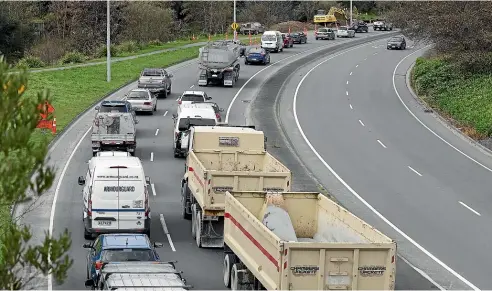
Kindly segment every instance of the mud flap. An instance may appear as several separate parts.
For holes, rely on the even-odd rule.
[[[224,231],[224,217],[218,217],[218,220],[211,220],[207,217],[203,217],[204,219],[201,224],[201,230],[196,232],[199,233],[201,238],[201,246],[204,248],[223,248],[224,244],[224,239],[223,235]]]

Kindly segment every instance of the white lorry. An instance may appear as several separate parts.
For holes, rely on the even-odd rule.
[[[183,209],[182,214],[184,218],[192,220],[192,235],[196,240],[197,247],[223,247],[224,199],[225,191],[247,190],[280,191],[289,191],[291,186],[291,171],[279,161],[265,151],[265,140],[263,132],[247,127],[211,126],[196,126],[190,142],[190,150],[186,160],[185,171],[181,184],[182,189]]]
[[[225,196],[224,255],[223,273],[224,285],[235,290],[395,290],[396,253],[397,243],[321,193],[306,192],[274,193],[247,191],[240,192],[227,192]]]

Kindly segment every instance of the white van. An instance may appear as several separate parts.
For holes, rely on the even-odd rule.
[[[265,50],[272,51],[276,52],[283,51],[283,39],[280,31],[265,31],[262,36],[261,39],[261,47],[265,49]]]
[[[150,210],[148,186],[151,178],[145,176],[142,164],[138,157],[126,156],[117,152],[104,152],[88,161],[88,170],[85,177],[81,175],[78,179],[78,184],[84,186],[83,191],[84,208],[83,206],[84,238],[91,239],[99,234],[106,233],[144,233],[150,237],[151,214]]]
[[[190,126],[214,126],[218,124],[218,120],[214,108],[212,106],[200,108],[198,107],[186,108],[182,108],[179,115],[173,113],[174,127],[174,140],[173,144],[174,152],[174,157],[178,157],[183,156],[187,153],[188,149],[188,145],[182,145],[180,140],[188,140],[187,136],[189,133]]]

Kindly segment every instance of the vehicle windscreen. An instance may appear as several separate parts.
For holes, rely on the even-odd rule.
[[[292,35],[293,37],[297,37],[301,35],[298,33],[293,33]]]
[[[181,97],[181,101],[204,101],[205,98],[201,95],[190,94],[186,94]]]
[[[328,32],[328,29],[322,28],[317,31],[321,32]]]
[[[394,37],[390,39],[390,42],[401,42],[402,40],[402,38],[400,37]]]
[[[262,35],[262,36],[261,40],[264,41],[276,41],[276,35]]]
[[[341,31],[347,30],[347,27],[339,27],[338,30],[343,30]]]
[[[128,94],[127,99],[132,100],[147,100],[149,97],[147,92],[141,91],[133,91]]]
[[[161,73],[163,73],[159,70],[144,70],[142,74],[142,76],[161,76]]]
[[[259,48],[251,48],[248,52],[248,53],[253,54],[259,54],[263,53],[263,49]]]
[[[119,112],[128,112],[126,106],[107,106],[103,105],[99,107],[99,112],[103,113],[106,112],[112,113]]]
[[[190,126],[212,126],[216,125],[216,123],[215,119],[192,118],[181,118],[179,122],[179,124],[178,129],[181,131],[189,129]]]
[[[109,250],[104,250],[101,255],[103,262],[114,262],[135,261],[155,261],[152,251],[148,249],[111,249]]]

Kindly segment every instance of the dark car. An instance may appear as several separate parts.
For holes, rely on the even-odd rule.
[[[307,43],[307,35],[303,32],[293,32],[295,33],[291,33],[291,37],[293,41],[293,43],[298,44]]]
[[[211,101],[195,101],[191,103],[193,104],[200,103],[206,103],[211,104],[215,112],[218,122],[222,122],[221,113],[222,111],[223,113],[224,109],[219,107],[220,106],[216,103]]]
[[[259,47],[251,47],[247,52],[245,56],[245,64],[247,65],[251,63],[260,63],[265,65],[266,64],[270,63],[270,54],[266,49]]]
[[[368,24],[362,21],[355,21],[352,26],[349,27],[350,30],[353,30],[358,33],[361,32],[365,32],[366,34],[369,30],[367,25]]]
[[[288,47],[292,48],[293,46],[293,40],[290,35],[291,34],[283,33],[282,34],[283,41],[284,47],[285,48],[290,48]]]
[[[90,250],[87,256],[87,263],[86,276],[87,280],[93,279],[97,283],[97,274],[104,263],[115,262],[144,261],[161,261],[155,249],[163,246],[162,243],[151,243],[147,235],[143,234],[101,234],[94,242],[86,243],[82,246]]]
[[[388,40],[387,45],[387,49],[396,49],[405,50],[406,48],[406,41],[404,37],[402,36],[395,36]]]
[[[315,33],[315,38],[316,40],[321,39],[335,40],[335,32],[330,28],[319,28]]]

